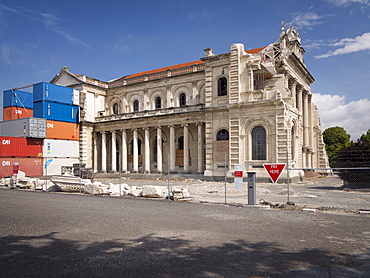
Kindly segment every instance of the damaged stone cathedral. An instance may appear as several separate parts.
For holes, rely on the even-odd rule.
[[[232,44],[228,53],[214,54],[211,48],[205,49],[205,56],[199,60],[129,75],[108,82],[72,73],[65,67],[53,78],[52,83],[70,87],[80,90],[80,160],[95,172],[150,173],[159,173],[170,172],[199,175],[212,178],[223,177],[226,172],[231,178],[235,165],[243,165],[244,171],[253,171],[260,177],[268,176],[263,167],[263,163],[288,163],[290,168],[328,168],[328,162],[324,146],[317,107],[313,104],[310,86],[314,79],[304,64],[304,51],[299,34],[293,26],[285,32],[283,24],[281,33],[277,41],[265,47],[248,50],[240,43]],[[301,175],[299,170],[296,175]]]

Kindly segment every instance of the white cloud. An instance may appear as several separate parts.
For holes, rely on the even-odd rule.
[[[345,101],[345,96],[344,96],[314,93],[313,96],[313,102],[317,105],[321,121],[321,125],[322,131],[330,127],[337,126],[343,127],[351,136],[351,140],[356,140],[370,128],[370,115],[369,110],[370,104],[370,100],[365,98],[347,103]]]
[[[328,53],[316,56],[314,57],[318,59],[325,58],[326,58],[339,55],[347,54],[364,50],[370,50],[370,32],[366,33],[364,33],[364,34],[355,38],[346,38],[342,39],[338,42],[331,44],[331,46],[338,47],[336,50],[328,52]]]
[[[72,44],[80,45],[88,48],[92,48],[82,40],[70,34],[73,33],[66,30],[58,23],[61,20],[53,14],[49,13],[42,13],[38,11],[19,8],[14,8],[3,5],[0,4],[0,10],[9,12],[20,15],[29,19],[35,20],[39,20],[50,30],[61,36]]]
[[[2,58],[7,64],[11,66],[18,65],[24,63],[24,58],[23,60],[24,52],[8,44],[3,44],[1,45],[0,46],[0,58]]]
[[[297,13],[293,14],[293,18],[291,22],[287,23],[287,26],[289,26],[293,25],[301,29],[306,27],[307,28],[311,28],[312,26],[321,24],[322,22],[320,21],[318,21],[324,17],[312,12],[307,12],[309,13]]]
[[[370,6],[370,0],[326,0],[331,3],[332,3],[337,6],[347,6],[352,3],[358,3],[363,5],[367,5]]]

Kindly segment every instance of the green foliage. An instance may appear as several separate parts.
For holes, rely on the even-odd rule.
[[[334,168],[370,168],[370,128],[365,135],[364,133],[357,142],[350,145],[341,149],[337,152],[335,160],[331,166]],[[359,185],[363,186],[370,187],[370,169],[346,170],[342,169],[344,170],[340,170],[339,175],[347,184],[352,185]]]
[[[331,127],[327,129],[323,132],[323,137],[325,145],[326,150],[329,160],[331,167],[336,161],[338,152],[343,148],[351,145],[350,136],[345,130],[343,127],[339,127],[337,126],[335,127]]]

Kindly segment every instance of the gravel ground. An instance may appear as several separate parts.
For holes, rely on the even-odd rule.
[[[256,205],[267,205],[275,208],[293,210],[314,209],[321,212],[350,213],[365,213],[370,210],[370,189],[352,190],[343,188],[342,181],[336,177],[326,177],[315,179],[300,183],[290,184],[288,197],[288,188],[286,184],[279,183],[275,184],[271,183],[256,183]],[[143,180],[125,179],[121,182],[131,186],[156,185],[164,186],[172,188],[177,187],[187,188],[194,200],[194,202],[225,203],[233,205],[248,205],[247,183],[243,183],[243,191],[234,190],[234,183],[215,182],[211,182],[196,180],[181,180],[171,181],[168,186],[168,181],[162,180]],[[103,179],[102,183],[118,183],[118,179]],[[290,205],[287,205],[288,201]]]

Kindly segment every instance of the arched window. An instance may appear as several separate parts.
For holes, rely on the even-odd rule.
[[[216,140],[219,141],[224,141],[229,140],[229,132],[226,130],[224,129],[222,130],[217,133],[217,137]]]
[[[161,109],[162,107],[161,102],[161,98],[160,97],[156,97],[155,102],[155,109]]]
[[[265,129],[261,126],[256,126],[252,131],[252,160],[266,160],[266,133]]]
[[[185,93],[181,93],[179,97],[179,105],[180,107],[185,106],[186,106],[186,95]]]
[[[114,103],[113,108],[113,114],[116,115],[120,112],[118,111],[119,109],[118,103]]]
[[[218,80],[218,96],[223,96],[227,95],[227,79],[224,77],[223,77]]]
[[[136,99],[133,103],[133,110],[134,112],[138,112],[139,110],[139,101],[137,100]]]

